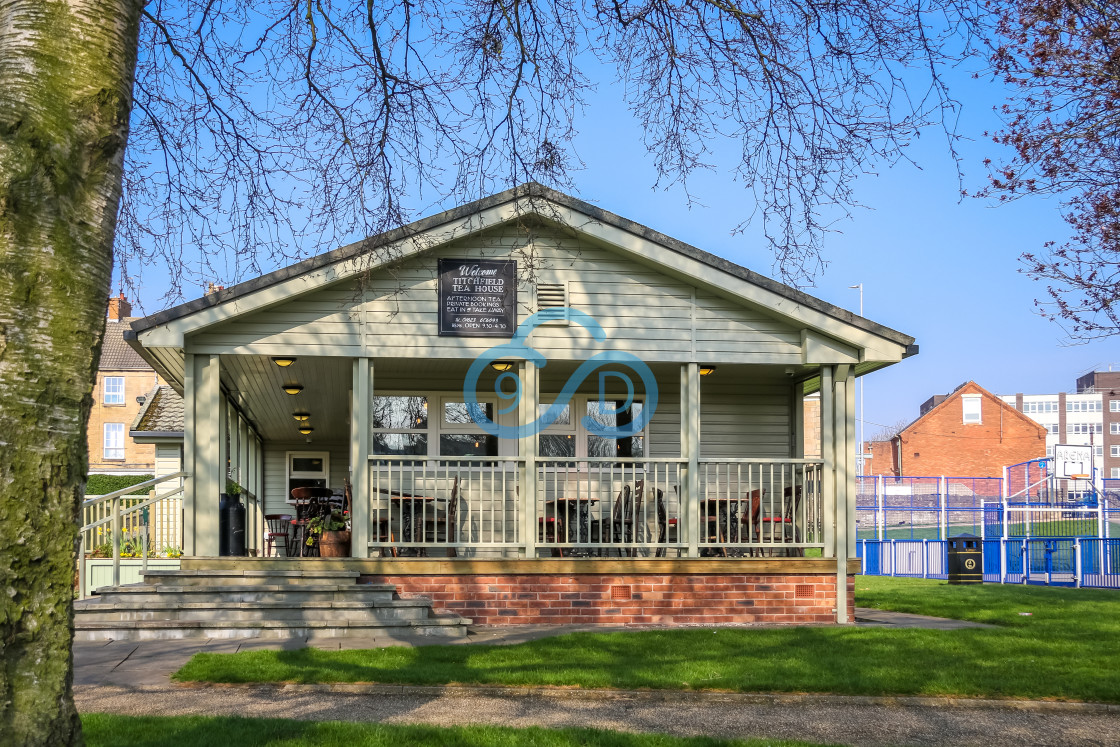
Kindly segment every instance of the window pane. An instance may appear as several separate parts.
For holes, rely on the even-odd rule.
[[[545,434],[539,436],[539,446],[540,456],[545,457],[575,457],[575,438],[570,435],[561,435]]]
[[[489,434],[440,434],[440,456],[452,457],[498,456],[498,442],[496,437]]]
[[[302,457],[292,457],[291,472],[319,473],[323,472],[324,463],[322,458]]]
[[[597,400],[588,400],[587,405],[587,414],[600,425],[611,428],[622,428],[628,425],[640,417],[642,410],[642,401],[635,400],[630,407],[624,410],[618,410],[625,404],[625,400],[609,400],[604,402]]]
[[[425,430],[428,426],[428,402],[426,397],[414,396],[373,396],[371,402],[371,426],[376,429],[417,430]]]
[[[374,433],[372,437],[372,447],[374,455],[426,455],[428,450],[427,445],[429,437],[425,434]]]
[[[120,423],[104,423],[103,451],[103,459],[124,459],[124,424]]]
[[[475,413],[470,412],[473,408],[464,402],[444,402],[444,423],[451,425],[460,424],[471,424],[477,422],[475,415],[480,410],[487,420],[494,421],[494,404],[485,402],[477,403]]]
[[[571,425],[571,405],[564,405],[556,419],[552,421],[552,425]],[[538,417],[543,417],[552,405],[550,404],[539,404],[539,410]]]
[[[617,439],[611,439],[595,436],[588,436],[588,457],[644,457],[644,438],[639,436]]]
[[[104,382],[104,404],[124,404],[124,377],[107,377]]]

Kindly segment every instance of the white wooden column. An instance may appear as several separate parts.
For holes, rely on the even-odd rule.
[[[680,517],[683,524],[683,537],[687,543],[687,557],[699,557],[700,523],[700,472],[699,468],[700,448],[700,381],[698,364],[694,362],[681,365],[681,401],[680,408],[681,430],[681,456],[686,462],[680,481],[681,498]]]
[[[856,440],[856,418],[855,395],[856,386],[854,367],[848,369],[845,387],[845,397],[846,449],[845,453],[846,469],[846,511],[848,531],[848,558],[854,558],[857,554],[857,512],[856,508],[858,495],[857,462],[857,449],[863,447]]]
[[[356,358],[353,363],[350,429],[350,475],[352,500],[351,511],[352,538],[351,545],[351,556],[357,558],[368,558],[371,526],[369,463],[370,443],[370,424],[369,417],[373,387],[373,361],[369,358]]]
[[[537,460],[539,453],[538,431],[535,427],[531,432],[519,439],[519,455],[522,461],[520,472],[521,523],[522,545],[524,557],[535,558],[538,530],[537,501]],[[537,422],[539,414],[539,370],[532,361],[520,362],[521,396],[518,408],[519,427],[523,428]]]
[[[824,545],[823,551],[824,557],[835,557],[836,553],[835,539],[836,535],[836,488],[835,473],[833,391],[833,367],[823,365],[820,370],[820,402],[822,478],[823,541]]]
[[[791,440],[790,449],[790,458],[804,458],[805,454],[804,401],[804,388],[802,383],[796,382],[790,386],[790,435]]]
[[[219,497],[225,488],[225,464],[223,457],[225,442],[225,425],[227,414],[220,388],[220,358],[216,355],[197,355],[187,354],[184,386],[185,402],[185,425],[184,464],[189,476],[184,494],[184,554],[189,556],[212,557],[218,555]]]
[[[835,505],[836,512],[835,523],[836,530],[835,543],[836,571],[836,618],[838,623],[847,623],[849,613],[847,601],[847,562],[849,557],[850,523],[849,509],[850,505],[849,476],[854,475],[854,444],[849,439],[849,384],[850,367],[846,365],[836,366],[833,381],[832,407],[833,411],[833,429],[832,438],[834,473]]]

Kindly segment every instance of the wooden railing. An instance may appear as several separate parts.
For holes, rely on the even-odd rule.
[[[693,480],[682,480],[689,461],[678,458],[539,458],[531,461],[515,457],[423,458],[408,456],[370,457],[368,509],[371,525],[369,549],[380,556],[533,557],[737,557],[753,555],[803,555],[808,548],[824,548],[820,461],[799,459],[745,459],[699,460]],[[683,493],[683,484],[696,485],[692,496]]]

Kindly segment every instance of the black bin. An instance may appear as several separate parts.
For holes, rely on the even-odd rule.
[[[245,519],[246,513],[239,497],[222,493],[220,497],[219,510],[219,556],[246,556],[245,531]]]
[[[948,562],[947,575],[949,584],[978,584],[983,583],[983,554],[982,537],[966,534],[948,538]]]

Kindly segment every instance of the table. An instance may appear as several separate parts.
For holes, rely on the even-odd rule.
[[[571,543],[590,542],[590,509],[591,505],[599,502],[597,498],[565,498],[561,497],[545,501],[547,516],[547,507],[551,505],[554,515],[562,509],[565,528],[566,540]],[[571,552],[573,556],[586,553],[590,557],[590,548],[574,548]]]
[[[708,523],[715,519],[717,526],[716,540],[721,544],[728,541],[732,534],[731,527],[735,527],[734,542],[742,542],[742,532],[738,512],[741,506],[746,506],[757,521],[757,509],[760,504],[763,490],[757,489],[739,497],[725,497],[707,498],[701,501],[701,510],[704,521]],[[705,548],[702,554],[713,555],[717,553],[724,557],[728,557],[728,549],[722,546],[718,548]],[[710,532],[707,540],[711,540]]]
[[[395,492],[382,488],[379,492],[386,494],[390,503],[389,514],[390,522],[395,515],[401,524],[401,537],[410,538],[414,542],[418,541],[416,521],[419,516],[421,527],[428,518],[435,519],[437,509],[435,504],[446,499],[400,492]],[[415,548],[417,556],[427,556],[426,547]]]

